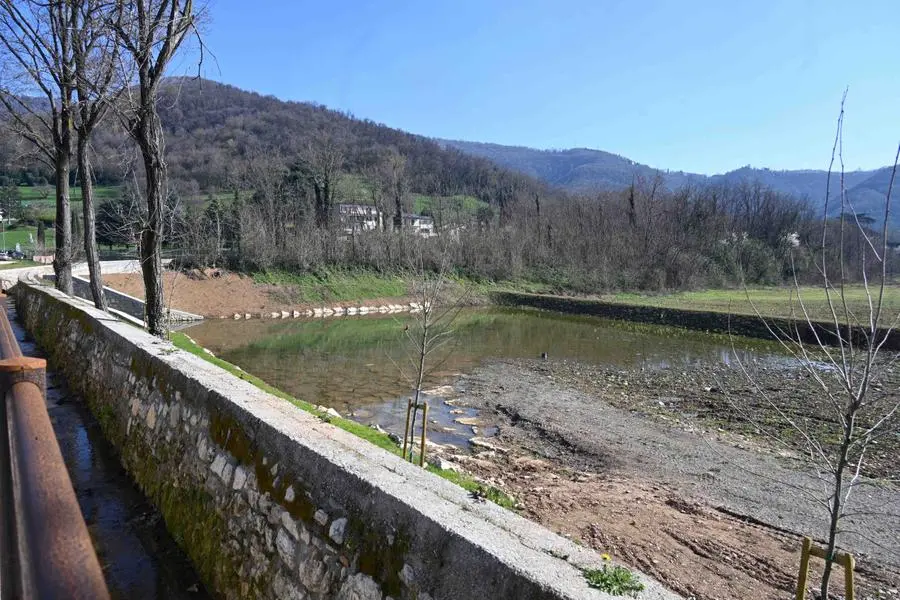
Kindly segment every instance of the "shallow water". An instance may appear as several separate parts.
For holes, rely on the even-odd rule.
[[[363,423],[376,422],[390,431],[401,429],[407,398],[413,388],[415,350],[406,335],[406,327],[415,332],[417,316],[402,314],[303,320],[210,320],[185,330],[195,341],[217,355],[300,399],[330,407]],[[545,352],[550,360],[564,359],[634,369],[686,368],[697,363],[734,364],[735,351],[727,339],[670,328],[646,327],[594,318],[538,311],[501,308],[463,309],[452,323],[450,341],[430,358],[430,373],[423,388],[427,390],[450,382],[488,360],[538,358]],[[446,394],[438,392],[429,399],[437,426],[429,439],[454,443],[459,435],[471,435],[471,431],[452,422],[472,413],[457,407],[437,409]],[[772,353],[744,340],[736,352],[744,360],[768,359]]]

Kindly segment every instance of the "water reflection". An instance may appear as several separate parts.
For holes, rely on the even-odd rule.
[[[381,315],[330,319],[273,321],[207,321],[185,332],[213,353],[291,394],[318,404],[333,407],[344,414],[355,413],[360,421],[369,417],[383,423],[385,416],[405,412],[405,402],[399,400],[413,388],[403,371],[412,371],[409,362],[410,345],[403,332],[414,317]],[[427,388],[442,384],[490,359],[538,358],[545,352],[550,358],[642,369],[683,369],[702,363],[733,364],[735,355],[729,342],[703,334],[664,328],[642,328],[595,318],[525,310],[493,308],[463,310],[453,325],[453,342],[431,362],[439,365],[427,379]],[[737,350],[742,360],[757,360],[761,353],[745,346]]]

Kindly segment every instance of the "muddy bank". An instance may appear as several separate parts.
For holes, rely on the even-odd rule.
[[[796,574],[800,534],[823,531],[824,513],[802,490],[818,491],[819,482],[790,450],[773,450],[752,437],[703,424],[703,419],[690,416],[692,404],[677,401],[698,388],[711,395],[715,383],[703,381],[703,373],[643,374],[597,367],[588,372],[582,364],[516,361],[491,364],[459,380],[457,402],[481,409],[482,423],[499,425],[499,434],[490,441],[500,450],[479,451],[473,457],[455,456],[465,469],[517,496],[528,516],[579,539],[601,551],[609,551],[657,577],[678,592],[698,598],[782,598],[790,595]],[[880,590],[893,595],[900,584],[900,515],[890,515],[891,507],[900,506],[900,490],[884,485],[867,485],[857,490],[855,509],[875,513],[848,519],[844,524],[866,535],[847,535],[844,544],[859,555],[862,597],[873,597]],[[596,382],[578,386],[572,380]]]

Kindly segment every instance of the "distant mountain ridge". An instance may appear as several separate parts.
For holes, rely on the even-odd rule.
[[[440,139],[438,143],[474,156],[486,158],[501,166],[533,176],[550,184],[577,193],[589,193],[607,189],[620,189],[629,186],[635,177],[651,179],[659,175],[671,190],[690,184],[708,184],[758,182],[781,192],[809,199],[816,208],[823,207],[828,173],[823,170],[775,170],[755,168],[747,166],[723,174],[709,175],[657,169],[605,151],[582,148],[562,150],[540,150],[531,148],[487,143]],[[848,199],[858,213],[866,213],[880,221],[878,214],[882,212],[890,178],[891,167],[844,173],[844,182]],[[832,198],[836,199],[840,184],[839,173],[832,173],[831,188]],[[900,211],[892,211],[891,223],[895,229],[900,229]],[[840,210],[836,202],[829,207],[830,214]]]

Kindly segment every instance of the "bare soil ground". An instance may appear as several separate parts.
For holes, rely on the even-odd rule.
[[[520,361],[489,365],[459,381],[457,402],[481,409],[482,425],[499,425],[499,435],[489,440],[501,449],[452,456],[466,471],[510,493],[520,502],[524,515],[599,551],[606,552],[654,577],[689,599],[792,598],[799,561],[800,534],[821,531],[822,512],[796,489],[819,485],[804,464],[782,451],[773,451],[752,438],[694,425],[695,420],[635,411],[696,388],[698,381],[679,387],[657,372],[658,386],[627,385],[628,372],[583,373],[584,365]],[[900,489],[879,483],[859,489],[857,506],[875,513],[847,523],[865,534],[846,538],[858,558],[858,598],[900,598],[900,518],[895,514],[900,503]],[[832,591],[843,589],[842,575],[834,577]],[[616,376],[614,390],[602,375]]]
[[[166,271],[165,275],[164,290],[166,301],[172,308],[198,314],[208,318],[231,317],[236,313],[244,314],[249,313],[255,317],[262,313],[297,310],[321,306],[321,302],[315,305],[291,301],[290,289],[284,286],[256,284],[251,277],[217,269],[206,269],[187,272]],[[104,283],[114,289],[139,298],[143,296],[144,288],[140,273],[104,274]],[[374,306],[403,299],[379,299],[354,302],[329,302],[328,306],[344,305],[349,306]]]

